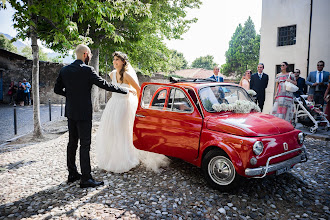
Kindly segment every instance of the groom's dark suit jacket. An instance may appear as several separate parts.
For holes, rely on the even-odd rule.
[[[265,99],[265,89],[267,88],[269,79],[267,74],[263,73],[261,80],[258,75],[258,73],[253,73],[255,74],[252,74],[250,82],[250,89],[254,90],[257,94],[257,98],[258,97]]]
[[[256,98],[258,102],[258,104],[262,111],[264,105],[265,97],[265,91],[268,85],[269,78],[268,75],[264,73],[263,72],[262,77],[260,80],[258,73],[253,73],[250,80],[250,89],[254,90],[257,93]]]
[[[89,66],[85,64],[80,60],[76,60],[69,65],[64,67],[61,69],[54,88],[55,93],[66,97],[65,114],[66,117],[73,120],[92,120],[92,112],[91,89],[93,84],[99,87],[109,91],[121,93],[126,94],[128,91],[121,88],[106,82],[105,80],[98,76],[93,67]]]

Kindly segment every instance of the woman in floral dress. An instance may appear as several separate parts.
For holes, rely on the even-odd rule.
[[[272,115],[283,119],[289,122],[292,120],[294,111],[294,102],[293,100],[294,96],[293,92],[286,91],[285,85],[285,81],[288,81],[296,85],[295,76],[293,73],[288,73],[287,71],[288,63],[286,62],[282,62],[281,65],[281,73],[277,73],[275,80],[276,84],[275,95],[275,100],[272,111]]]

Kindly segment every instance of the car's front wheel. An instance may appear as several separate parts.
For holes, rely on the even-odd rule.
[[[225,191],[233,189],[238,186],[241,177],[237,173],[233,164],[227,155],[223,152],[219,150],[212,150],[207,153],[203,159],[202,164],[202,170],[206,180],[211,187],[218,190]]]

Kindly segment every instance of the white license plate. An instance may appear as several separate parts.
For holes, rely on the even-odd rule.
[[[282,167],[284,168],[280,168],[280,169],[276,171],[276,175],[279,175],[288,171],[289,169],[289,167]]]

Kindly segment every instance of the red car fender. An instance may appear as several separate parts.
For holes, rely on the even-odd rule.
[[[216,149],[220,149],[224,151],[229,157],[233,164],[235,168],[237,173],[243,176],[244,176],[244,171],[243,162],[240,156],[234,147],[230,146],[229,143],[232,144],[236,144],[233,142],[227,142],[223,141],[220,137],[216,138],[210,138],[210,135],[214,137],[214,136],[213,132],[208,131],[206,132],[202,132],[200,141],[200,145],[199,156],[197,160],[197,164],[195,164],[199,167],[201,167],[202,161],[205,155],[211,150]],[[239,144],[241,143],[236,143]]]

